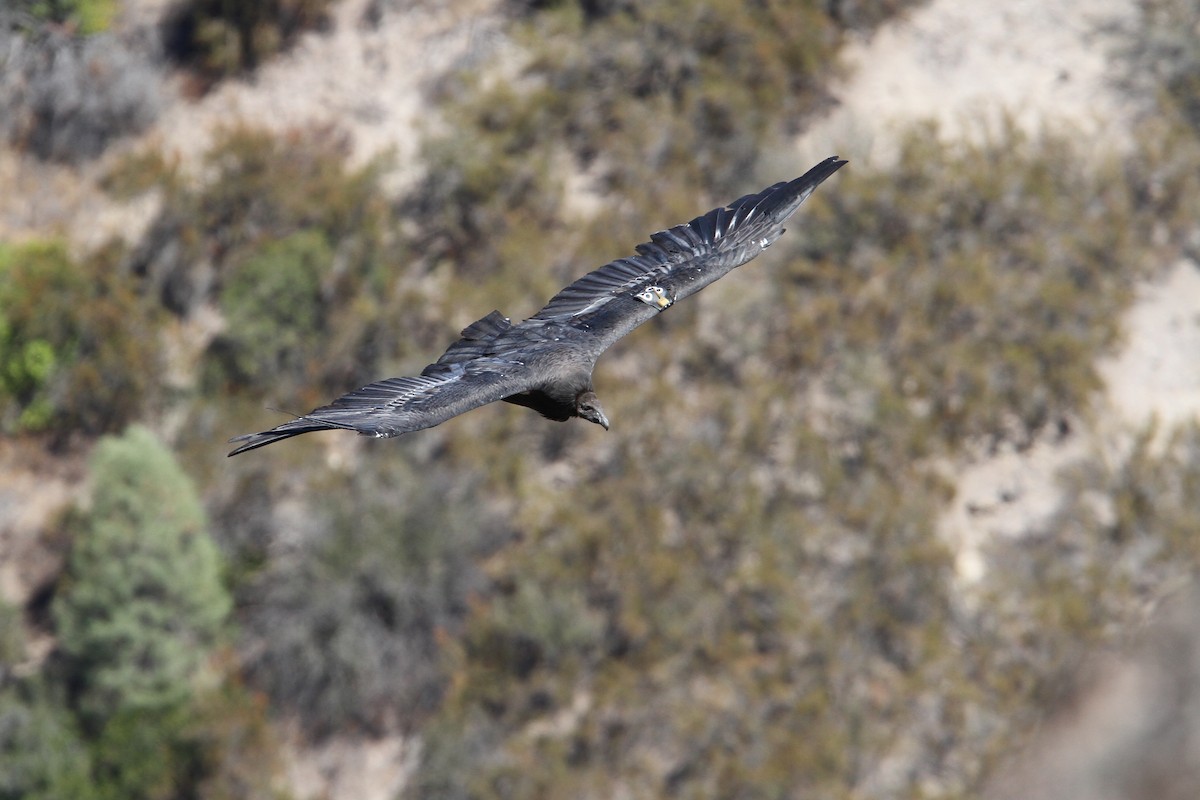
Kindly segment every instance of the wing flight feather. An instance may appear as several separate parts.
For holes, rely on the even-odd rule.
[[[242,442],[229,456],[257,448],[288,437],[319,430],[334,429],[353,430],[363,435],[386,438],[434,426],[464,412],[528,389],[530,381],[528,370],[519,362],[480,359],[464,364],[431,365],[419,376],[390,378],[364,386],[304,415],[264,432],[235,437],[231,442]]]
[[[845,161],[831,156],[794,181],[778,183],[758,193],[749,194],[682,225],[652,234],[649,241],[636,247],[637,255],[615,260],[581,277],[554,296],[530,321],[583,321],[588,316],[597,314],[616,298],[634,296],[648,286],[668,282],[673,275],[687,276],[676,288],[675,300],[695,292],[757,255],[783,233],[783,224],[818,185],[844,165]],[[637,317],[644,316],[636,306],[622,303],[616,307],[638,312]],[[618,312],[608,308],[609,316]]]

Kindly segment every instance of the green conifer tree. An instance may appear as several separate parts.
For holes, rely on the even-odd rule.
[[[196,491],[167,448],[147,429],[135,425],[120,437],[108,437],[99,443],[89,465],[94,479],[91,509],[81,515],[63,586],[53,606],[61,652],[65,655],[76,691],[77,709],[88,726],[100,726],[119,713],[164,712],[185,702],[191,694],[191,684],[231,607],[230,597],[220,581],[218,551],[206,531],[204,515]]]

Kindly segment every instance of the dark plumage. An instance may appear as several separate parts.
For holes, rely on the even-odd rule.
[[[235,437],[231,442],[242,442],[230,456],[303,433],[329,429],[344,429],[375,437],[392,437],[433,426],[476,407],[499,400],[526,406],[555,421],[578,417],[610,427],[592,387],[592,371],[598,357],[617,340],[642,323],[758,255],[784,232],[783,224],[817,186],[847,162],[832,156],[791,182],[782,182],[668,230],[653,234],[650,242],[637,246],[637,255],[616,260],[578,279],[558,293],[535,316],[515,325],[496,310],[469,326],[436,362],[426,367],[419,376],[392,378],[372,383],[268,431]]]

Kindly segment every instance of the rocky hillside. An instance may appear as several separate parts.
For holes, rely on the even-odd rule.
[[[686,3],[325,0],[232,3],[203,0],[19,1],[0,21],[0,343],[0,797],[392,798],[397,797],[1193,797],[1200,790],[1194,578],[1200,562],[1200,272],[1196,257],[1200,63],[1192,0],[985,3],[705,2]],[[835,152],[852,163],[817,192],[770,253],[627,338],[601,362],[596,379],[614,428],[548,423],[521,409],[490,407],[395,442],[324,433],[226,460],[224,440],[316,405],[377,377],[418,372],[464,326],[494,308],[523,318],[568,279],[621,254],[654,231],[801,170]]]

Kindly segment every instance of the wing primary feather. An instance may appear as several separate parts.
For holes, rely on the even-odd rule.
[[[724,212],[724,208],[718,208],[708,214],[695,219],[684,229],[690,234],[694,234],[697,240],[696,244],[709,243],[715,242],[719,228],[717,224],[717,218]]]

